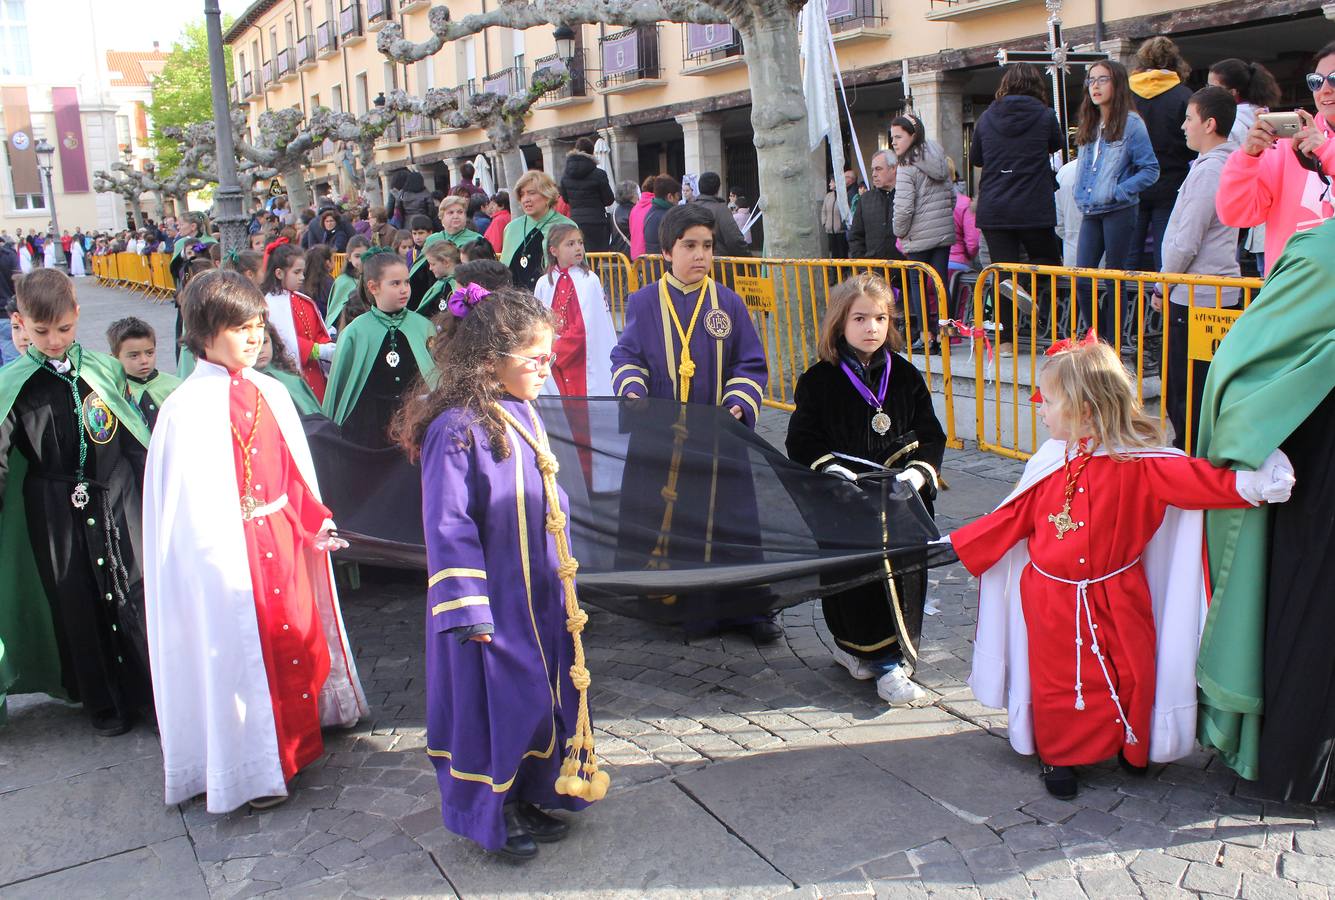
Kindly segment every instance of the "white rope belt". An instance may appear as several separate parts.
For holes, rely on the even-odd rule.
[[[284,493],[274,500],[267,504],[257,507],[252,514],[253,519],[270,516],[282,510],[288,503],[288,496]]]
[[[1085,709],[1081,676],[1081,650],[1083,643],[1081,632],[1081,616],[1082,610],[1091,635],[1091,650],[1099,663],[1113,702],[1125,729],[1127,744],[1137,744],[1138,740],[1126,715],[1115,687],[1112,682],[1106,662],[1099,645],[1096,632],[1097,626],[1093,620],[1087,592],[1089,585],[1106,581],[1129,570],[1141,560],[1137,558],[1114,572],[1093,579],[1073,580],[1057,577],[1046,572],[1030,559],[1030,564],[1035,571],[1051,580],[1075,586],[1075,651],[1076,655],[1075,676],[1075,710]]]

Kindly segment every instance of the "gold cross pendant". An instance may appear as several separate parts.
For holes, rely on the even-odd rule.
[[[1048,515],[1048,521],[1054,525],[1057,533],[1056,538],[1061,541],[1064,537],[1065,533],[1076,530],[1079,526],[1072,518],[1068,508],[1064,508],[1061,512]]]

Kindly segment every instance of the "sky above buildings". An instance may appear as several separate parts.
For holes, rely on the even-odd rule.
[[[100,46],[106,49],[125,50],[151,50],[153,41],[158,41],[163,51],[168,51],[186,25],[203,19],[204,0],[120,0],[113,2],[95,0],[91,4]],[[224,16],[239,16],[250,4],[251,0],[220,0],[220,6]]]

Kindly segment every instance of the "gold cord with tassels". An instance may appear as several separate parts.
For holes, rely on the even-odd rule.
[[[591,682],[581,637],[588,615],[579,606],[574,579],[580,565],[571,553],[566,531],[567,517],[561,509],[556,477],[559,466],[533,407],[528,408],[534,431],[529,430],[497,403],[495,409],[506,423],[529,444],[534,451],[541,476],[547,505],[546,530],[553,535],[558,557],[557,572],[560,578],[567,619],[567,629],[573,640],[574,659],[568,673],[579,697],[575,734],[567,741],[567,752],[554,786],[557,793],[594,802],[606,796],[610,781],[608,774],[599,768],[588,707],[587,692]]]

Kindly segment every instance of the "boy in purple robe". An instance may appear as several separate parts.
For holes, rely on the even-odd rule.
[[[596,767],[585,693],[588,682],[579,634],[584,617],[576,602],[566,519],[568,503],[555,481],[556,464],[543,426],[532,404],[551,372],[553,333],[549,312],[526,291],[501,289],[469,311],[439,359],[441,379],[431,392],[415,391],[396,421],[395,432],[408,453],[421,456],[424,528],[430,574],[426,609],[427,751],[437,771],[445,827],[489,849],[520,860],[536,856],[539,842],[560,841],[569,826],[542,808],[577,810],[606,793],[607,776]]]
[[[649,397],[721,406],[750,428],[754,429],[769,376],[763,348],[745,303],[735,292],[713,280],[714,217],[700,205],[688,204],[668,210],[658,228],[668,270],[657,282],[634,293],[627,299],[625,328],[611,355],[614,391],[623,398]],[[672,500],[653,490],[622,490],[622,520],[644,522],[654,534],[666,523],[669,533],[658,537],[659,546],[677,534],[675,558],[681,561],[697,547],[704,562],[747,562],[743,548],[758,542],[758,510],[746,459],[718,458],[707,477],[692,478],[661,470],[658,434],[632,434],[623,483],[639,486],[661,483]],[[744,627],[760,642],[778,641],[783,632],[772,615],[705,620],[706,627]],[[642,443],[656,445],[637,455],[636,446]],[[629,556],[644,548],[626,547]],[[718,598],[735,604],[739,597]]]

